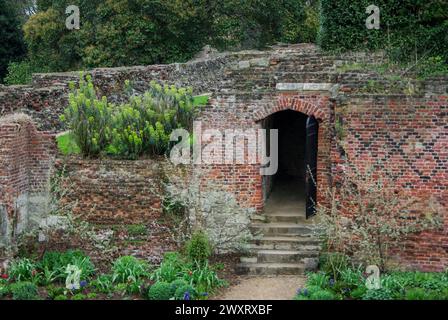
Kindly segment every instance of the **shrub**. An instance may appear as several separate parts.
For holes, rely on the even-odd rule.
[[[77,145],[80,149],[83,156],[88,157],[97,156],[104,151],[110,142],[111,138],[110,126],[112,110],[105,96],[99,101],[96,94],[90,74],[85,77],[81,75],[79,82],[79,89],[75,90],[73,82],[69,85],[72,91],[69,95],[69,105],[66,109],[62,120],[66,122],[74,137]]]
[[[64,295],[59,295],[55,297],[54,300],[57,301],[64,301],[68,300],[68,297]]]
[[[181,258],[179,253],[175,252],[169,252],[164,254],[164,258],[162,262],[159,267],[151,274],[151,279],[156,281],[171,282],[175,281],[181,274],[185,266],[185,262]]]
[[[329,250],[349,254],[357,261],[365,265],[377,265],[382,271],[386,270],[392,254],[391,249],[403,249],[404,239],[413,234],[424,231],[438,229],[442,222],[440,204],[437,200],[429,196],[423,201],[396,189],[395,177],[383,160],[378,160],[361,167],[348,161],[345,167],[343,178],[327,190],[329,206],[321,205],[317,206],[319,225],[324,235],[325,245]],[[328,263],[323,263],[323,267],[332,272],[336,280],[340,269],[344,267],[347,263],[344,256],[327,257]],[[421,215],[414,212],[421,209],[424,204],[428,206]]]
[[[32,66],[30,62],[25,60],[20,62],[11,62],[8,64],[6,77],[4,79],[4,83],[8,85],[22,85],[29,84],[32,79],[32,74],[34,71]]]
[[[11,291],[14,300],[34,300],[38,299],[38,289],[36,285],[34,283],[25,281],[26,282],[18,282],[11,285]]]
[[[177,279],[172,282],[171,281],[171,285],[173,292],[177,292],[175,291],[180,287],[188,285],[188,284],[184,279],[178,278],[180,279]]]
[[[191,89],[178,88],[175,86],[162,86],[153,81],[151,81],[149,90],[142,96],[130,96],[129,103],[119,107],[113,117],[112,132],[113,139],[112,146],[119,156],[126,158],[134,159],[143,154],[154,155],[161,155],[166,153],[172,144],[170,141],[170,135],[173,129],[181,128],[191,130],[195,114],[198,106],[194,105],[194,100]]]
[[[67,265],[74,265],[81,270],[81,279],[87,279],[93,275],[95,271],[95,268],[89,257],[79,250],[69,250],[65,252],[50,251],[46,252],[43,257],[39,264],[40,269],[45,270],[48,272],[55,272],[54,278],[58,280],[62,281],[67,277],[66,270]]]
[[[340,278],[341,271],[348,269],[349,265],[349,258],[343,254],[335,252],[328,252],[326,253],[322,253],[320,257],[319,264],[319,268],[325,273],[331,277],[336,281]]]
[[[208,238],[206,234],[202,231],[196,231],[192,236],[190,240],[186,243],[186,253],[188,257],[191,261],[199,264],[203,264],[207,261],[210,256],[212,252],[211,246]]]
[[[9,271],[10,277],[19,282],[24,281],[31,281],[35,282],[39,279],[39,275],[37,270],[37,266],[34,262],[26,258],[16,260],[12,262]]]
[[[157,282],[149,288],[148,293],[148,299],[151,300],[169,300],[173,296],[173,292],[172,287],[169,283],[165,282]]]
[[[112,281],[116,283],[120,283],[137,282],[143,278],[150,276],[148,271],[149,267],[147,263],[132,256],[124,256],[117,259],[114,263],[112,269]]]
[[[197,296],[196,289],[192,286],[187,284],[185,285],[180,286],[175,290],[174,297],[177,300],[192,300],[196,298]]]

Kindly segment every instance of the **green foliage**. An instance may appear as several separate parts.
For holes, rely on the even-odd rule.
[[[61,153],[61,154],[66,155],[78,154],[80,153],[80,149],[77,144],[74,135],[70,132],[68,132],[57,137],[57,142],[58,148]]]
[[[173,144],[170,140],[171,131],[178,128],[191,130],[194,118],[198,109],[194,102],[191,88],[184,89],[173,86],[163,86],[151,81],[149,90],[142,96],[130,95],[128,103],[118,106],[114,106],[108,103],[104,96],[100,102],[97,98],[91,77],[87,76],[85,81],[82,75],[79,84],[79,89],[75,90],[72,83],[73,92],[69,96],[69,105],[62,119],[68,124],[75,141],[84,157],[95,157],[107,152],[121,158],[135,159],[144,154],[152,156],[165,154]],[[69,152],[64,149],[64,145],[61,145],[62,152]],[[129,81],[126,81],[126,86],[129,86]]]
[[[330,276],[322,272],[319,272],[315,273],[310,273],[308,276],[307,281],[307,285],[310,286],[314,286],[322,288],[325,288],[329,286]]]
[[[103,275],[100,275],[95,279],[91,282],[91,286],[96,290],[99,292],[107,294],[113,292],[114,287],[113,283],[113,279],[112,275],[105,274],[101,274]]]
[[[172,282],[171,283],[172,291],[174,292],[180,287],[188,285],[188,284],[185,280],[181,278],[178,278]]]
[[[71,298],[71,300],[86,300],[87,298],[87,296],[86,295],[81,293],[78,293],[74,295]]]
[[[210,242],[206,234],[202,231],[196,231],[192,236],[190,240],[187,242],[185,247],[186,253],[190,261],[200,264],[205,264],[212,253],[212,250]]]
[[[22,21],[19,17],[18,9],[13,0],[0,0],[0,44],[1,42],[0,51],[0,83],[1,83],[7,71],[8,64],[14,60],[20,59],[25,53],[25,46],[23,40],[23,34],[20,27]]]
[[[429,57],[421,61],[417,66],[417,70],[418,74],[421,78],[425,78],[433,76],[437,76],[448,75],[448,61],[442,56],[438,55],[438,56]]]
[[[179,253],[175,252],[169,252],[164,254],[164,258],[162,262],[159,267],[151,274],[151,279],[157,281],[168,282],[170,283],[174,281],[181,275],[185,265],[185,262],[181,258]]]
[[[331,269],[328,274],[321,271],[316,273],[311,273],[307,275],[306,288],[299,289],[295,298],[298,300],[309,300],[330,298],[329,291],[332,295],[332,299],[380,300],[393,300],[397,299],[401,300],[405,299],[410,300],[444,300],[448,299],[448,273],[443,273],[407,272],[399,271],[380,274],[381,285],[380,289],[368,289],[366,286],[366,279],[360,267],[356,269],[347,267],[339,270],[339,277],[337,281],[333,279]]]
[[[355,289],[351,291],[350,296],[353,299],[358,300],[362,299],[362,297],[366,294],[367,290],[367,288],[363,286],[359,286],[361,287],[355,288]]]
[[[37,266],[34,262],[27,258],[24,258],[13,261],[9,269],[9,274],[11,278],[18,282],[27,281],[37,282],[39,278],[39,274],[37,270]]]
[[[390,57],[395,61],[409,61],[424,56],[441,56],[446,64],[448,57],[448,20],[446,14],[448,10],[448,2],[440,0],[435,1],[413,0],[378,0],[374,4],[380,8],[380,30],[366,29],[365,22],[369,14],[365,13],[367,7],[372,3],[368,0],[353,1],[349,0],[338,1],[326,0],[321,0],[321,29],[318,42],[324,49],[335,50],[380,49],[386,49]]]
[[[74,265],[78,267],[81,271],[81,280],[87,279],[93,275],[95,271],[95,268],[89,257],[79,250],[69,250],[65,252],[50,251],[46,252],[42,258],[39,264],[39,268],[42,270],[46,270],[47,273],[54,272],[53,278],[59,281],[64,281],[67,276],[66,269],[67,265]]]
[[[5,284],[0,283],[0,299],[6,296],[10,293],[10,287],[9,285],[5,283]]]
[[[207,44],[223,49],[252,48],[260,48],[278,41],[294,43],[311,41],[315,39],[318,27],[318,13],[319,1],[291,0],[274,1],[266,0],[231,0],[217,1],[195,0],[167,0],[163,1],[141,0],[91,0],[67,0],[49,1],[41,0],[38,4],[38,12],[29,19],[24,26],[25,40],[29,51],[28,56],[33,63],[42,66],[48,65],[51,71],[63,71],[84,68],[182,62],[191,58]],[[80,30],[72,31],[65,28],[65,8],[70,4],[79,5],[82,16]]]
[[[174,299],[177,300],[185,300],[187,294],[188,296],[189,294],[189,299],[193,300],[193,299],[197,298],[197,294],[196,290],[193,286],[187,284],[177,287],[174,293]]]
[[[149,288],[148,293],[148,299],[151,300],[170,300],[173,295],[173,289],[170,283],[164,282],[157,282]]]
[[[55,300],[59,296],[64,295],[64,291],[66,291],[67,290],[63,287],[61,287],[53,285],[48,285],[47,288],[47,293],[49,298]]]
[[[201,96],[195,96],[193,99],[193,105],[196,106],[203,106],[207,105],[207,104],[209,100],[209,96],[207,95],[203,95]]]
[[[24,259],[19,259],[12,262],[9,270],[9,274],[11,278],[18,282],[23,281],[31,281],[34,283],[39,282],[41,276],[37,269],[36,263],[27,258],[22,258]]]
[[[9,62],[7,69],[7,73],[4,79],[4,83],[7,85],[17,85],[28,84],[32,81],[32,73],[47,72],[50,70],[44,66],[40,67],[35,65],[28,60],[24,60],[19,62]]]
[[[214,268],[210,267],[207,260],[203,264],[184,261],[178,252],[165,253],[164,259],[158,269],[155,270],[151,276],[151,279],[157,282],[171,283],[174,294],[180,286],[184,287],[191,286],[196,290],[190,292],[190,297],[193,299],[198,297],[197,293],[208,293],[219,287],[226,285],[226,282],[219,278]]]
[[[64,301],[69,300],[67,296],[63,295],[59,295],[55,297],[54,300],[57,301]]]
[[[126,228],[129,236],[139,236],[146,235],[148,232],[148,230],[146,226],[142,224],[136,224],[132,225],[128,225]]]
[[[215,270],[210,267],[207,260],[204,264],[197,264],[196,262],[191,270],[187,270],[184,274],[184,279],[197,289],[198,292],[205,292],[207,293],[212,291],[213,289],[225,286],[227,283],[219,278]]]
[[[70,84],[72,91],[69,95],[69,105],[66,109],[62,120],[66,121],[75,139],[77,145],[80,149],[82,154],[87,157],[97,156],[105,150],[110,141],[111,107],[104,96],[101,100],[97,99],[91,76],[87,75],[85,79],[82,75],[79,81],[79,89],[74,90],[74,83]]]
[[[320,270],[329,275],[335,280],[339,280],[341,271],[347,269],[349,265],[349,258],[343,254],[335,252],[328,252],[321,254],[319,264]]]
[[[34,283],[25,281],[23,282],[19,282],[15,283],[10,286],[11,291],[14,300],[34,300],[38,299],[38,289],[36,285]]]
[[[124,256],[119,258],[113,263],[112,270],[112,281],[115,283],[137,283],[144,278],[149,277],[149,267],[146,262],[136,258],[132,256]]]
[[[298,290],[298,294],[296,295],[295,300],[336,300],[337,298],[336,294],[329,289],[325,289],[320,287],[321,286],[312,285],[307,283],[307,288],[301,289]]]
[[[393,292],[389,289],[385,288],[380,288],[382,289],[372,290],[367,290],[365,294],[363,295],[362,299],[365,300],[393,300],[394,296]]]

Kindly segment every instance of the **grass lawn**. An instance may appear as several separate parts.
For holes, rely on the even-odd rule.
[[[209,99],[209,96],[207,95],[204,95],[200,96],[195,96],[194,99],[193,104],[196,106],[203,106],[207,104]]]
[[[59,151],[64,155],[78,154],[80,153],[80,149],[76,143],[73,134],[69,132],[67,132],[57,137],[57,143]]]

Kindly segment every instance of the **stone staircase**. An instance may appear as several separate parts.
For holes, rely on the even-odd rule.
[[[317,266],[320,244],[315,232],[315,227],[313,223],[313,219],[306,220],[303,213],[278,212],[255,216],[251,227],[254,238],[248,246],[248,252],[247,256],[241,257],[241,262],[237,265],[236,270],[237,274],[260,275],[290,275],[301,274],[308,270],[314,270]]]

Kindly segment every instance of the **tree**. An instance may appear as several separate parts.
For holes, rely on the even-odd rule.
[[[1,42],[0,51],[0,80],[2,80],[6,73],[8,64],[9,62],[21,59],[25,53],[25,46],[23,40],[23,35],[21,29],[21,20],[20,13],[17,6],[15,6],[11,0],[0,0],[0,44]]]

